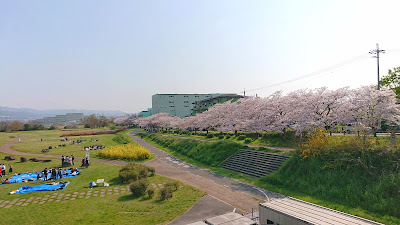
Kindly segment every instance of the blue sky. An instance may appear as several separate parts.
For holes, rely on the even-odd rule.
[[[287,92],[299,89],[327,86],[332,89],[348,86],[354,88],[364,85],[376,84],[376,60],[366,54],[379,43],[382,49],[393,50],[381,56],[381,75],[386,74],[389,68],[400,66],[400,37],[398,13],[400,3],[393,1],[101,1],[0,1],[0,106],[27,107],[38,109],[92,109],[121,110],[131,113],[151,108],[151,95],[158,93],[237,93],[246,88],[246,94],[266,96],[278,90]],[[285,84],[271,86],[333,65],[363,54],[363,58],[339,68]]]

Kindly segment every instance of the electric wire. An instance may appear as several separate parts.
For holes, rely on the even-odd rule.
[[[363,54],[355,57],[341,62],[325,68],[306,74],[292,79],[290,79],[280,82],[265,86],[258,88],[247,90],[249,92],[255,91],[263,89],[281,85],[284,84],[289,83],[303,79],[321,74],[331,71],[349,64],[368,58],[370,58],[370,54],[369,53],[365,53]],[[238,94],[243,93],[245,92],[243,91],[239,92],[237,92]]]

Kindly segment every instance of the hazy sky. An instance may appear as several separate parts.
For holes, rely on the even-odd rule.
[[[400,66],[400,20],[399,15],[400,1],[354,1],[350,0],[336,1],[271,1],[232,1],[208,0],[190,1],[130,1],[70,0],[66,1],[40,0],[12,1],[0,0],[0,106],[33,108],[38,109],[95,109],[120,110],[131,113],[151,108],[151,95],[158,93],[237,93],[246,88],[246,95],[266,96],[278,90],[287,92],[299,89],[327,86],[331,89],[347,86],[354,88],[364,85],[377,84],[376,59],[367,53],[378,44],[388,52],[381,55],[380,66],[381,75],[387,74],[388,69]],[[342,67],[285,84],[271,86],[332,66],[361,55]]]

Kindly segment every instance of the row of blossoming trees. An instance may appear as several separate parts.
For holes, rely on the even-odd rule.
[[[298,133],[310,130],[315,127],[321,127],[328,130],[340,124],[353,123],[359,124],[359,129],[367,128],[371,129],[375,133],[380,127],[383,120],[387,124],[396,125],[399,121],[400,109],[396,102],[395,94],[390,90],[377,90],[373,87],[368,86],[356,89],[343,88],[331,91],[326,88],[322,88],[311,90],[299,90],[283,96],[281,92],[277,92],[265,98],[247,97],[235,102],[227,102],[223,104],[217,104],[200,114],[184,118],[172,117],[165,113],[160,113],[144,118],[136,118],[132,122],[142,127],[157,128],[198,130],[237,131],[284,131],[290,128]]]

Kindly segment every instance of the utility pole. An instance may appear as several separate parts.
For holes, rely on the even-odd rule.
[[[385,53],[385,50],[380,50],[379,47],[378,42],[376,45],[376,49],[369,51],[370,54],[376,54],[376,56],[373,56],[377,58],[377,72],[378,82],[377,89],[380,90],[380,84],[379,69],[379,57],[380,53]]]

